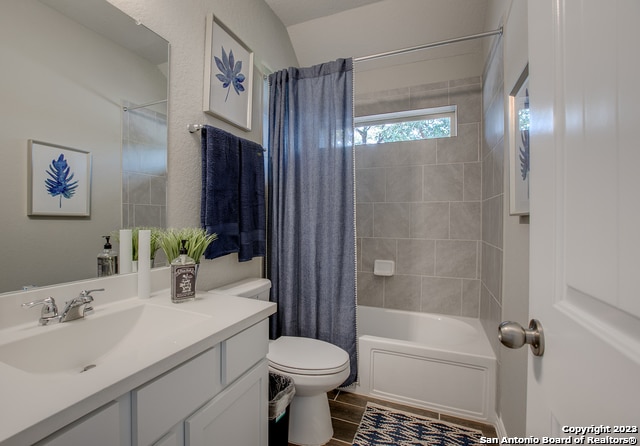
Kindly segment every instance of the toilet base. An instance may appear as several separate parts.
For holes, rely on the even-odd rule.
[[[290,406],[289,437],[288,441],[293,444],[309,446],[318,446],[326,444],[332,438],[333,434],[330,411],[328,400],[326,393],[320,393],[320,394],[308,396],[294,396]]]

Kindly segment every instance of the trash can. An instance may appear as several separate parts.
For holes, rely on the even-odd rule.
[[[269,446],[288,446],[289,406],[295,393],[294,381],[290,377],[272,372],[269,372],[269,442]]]

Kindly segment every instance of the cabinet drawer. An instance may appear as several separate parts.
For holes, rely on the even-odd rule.
[[[156,441],[177,423],[185,418],[212,398],[221,390],[220,369],[220,348],[216,346],[164,375],[132,392],[133,444],[139,446],[148,445]]]
[[[261,360],[265,358],[268,352],[268,319],[265,319],[230,338],[222,343],[222,359],[223,363],[222,384],[225,386],[236,380],[240,376]]]
[[[122,432],[123,427],[121,423],[119,402],[114,401],[66,427],[36,445],[41,446],[55,446],[84,445],[89,444],[97,446],[112,446],[121,444]]]

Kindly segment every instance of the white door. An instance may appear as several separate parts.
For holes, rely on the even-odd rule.
[[[527,434],[538,436],[577,436],[562,427],[608,426],[612,431],[598,436],[588,432],[586,437],[627,436],[638,437],[637,430],[640,423],[640,22],[640,0],[533,0],[528,2],[529,30],[531,133],[531,225],[530,316],[539,320],[545,329],[546,349],[542,357],[529,356]],[[633,433],[614,434],[615,426],[632,426]]]

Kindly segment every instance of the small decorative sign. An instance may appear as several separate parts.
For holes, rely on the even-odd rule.
[[[209,14],[207,18],[206,35],[206,47],[204,99],[203,110],[208,113],[218,117],[247,131],[251,130],[253,68],[253,52],[236,36],[213,15]]]
[[[171,265],[171,276],[172,282],[171,284],[172,302],[177,303],[193,299],[195,298],[196,290],[196,264],[190,264],[186,265]]]
[[[91,154],[88,152],[33,140],[28,140],[28,216],[47,216],[86,217],[90,216],[91,174]]]

